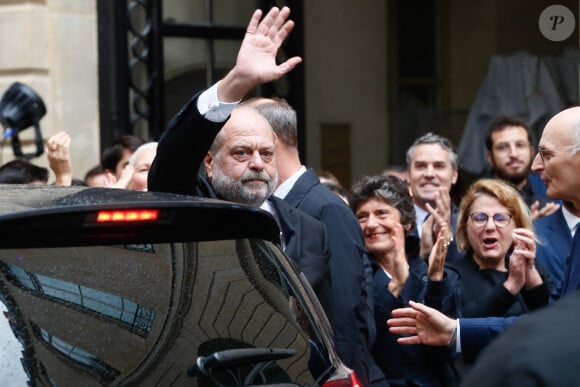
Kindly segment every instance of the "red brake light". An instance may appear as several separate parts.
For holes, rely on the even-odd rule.
[[[347,378],[329,381],[323,383],[323,387],[360,387],[362,386],[360,382],[358,380],[356,376],[355,372],[350,372]]]
[[[136,210],[107,210],[99,211],[97,217],[97,223],[116,222],[124,222],[147,221],[152,221],[157,220],[158,216],[159,210],[145,209],[138,209]]]

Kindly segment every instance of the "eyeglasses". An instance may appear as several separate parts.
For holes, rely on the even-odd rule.
[[[553,156],[553,152],[550,151],[546,149],[540,148],[538,151],[538,153],[540,157],[543,164],[547,163],[546,162],[546,160],[548,160]]]
[[[506,153],[511,152],[511,149],[512,145],[513,145],[518,152],[522,152],[524,150],[529,149],[530,145],[528,142],[524,141],[518,141],[516,142],[511,144],[509,143],[500,143],[494,146],[493,148],[495,152],[500,153]]]
[[[482,227],[486,225],[490,217],[494,220],[493,221],[497,227],[503,227],[507,226],[510,222],[512,217],[510,214],[504,213],[497,213],[492,216],[482,212],[475,212],[470,215],[471,220],[476,227]]]
[[[554,150],[550,150],[542,147],[539,147],[538,152],[539,155],[543,164],[546,164],[546,161],[548,161],[553,157],[555,156],[555,152]],[[565,146],[558,149],[557,150],[562,152],[567,151],[573,151],[573,153],[577,152],[577,151],[574,145],[569,145],[571,146]]]

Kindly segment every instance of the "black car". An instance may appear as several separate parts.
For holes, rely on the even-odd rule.
[[[304,278],[279,248],[279,230],[274,219],[262,210],[232,203],[168,194],[85,187],[40,187],[0,185],[0,304],[4,318],[0,317],[0,385],[33,386],[143,386],[241,386],[250,385],[357,386],[356,376],[340,362],[334,351],[330,326],[314,294]]]

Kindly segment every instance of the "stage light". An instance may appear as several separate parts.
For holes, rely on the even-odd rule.
[[[46,114],[46,106],[38,94],[29,87],[19,82],[15,82],[6,90],[0,101],[0,122],[4,127],[3,140],[11,138],[12,147],[15,157],[29,159],[39,156],[44,152],[44,145],[39,123],[40,119]],[[30,127],[35,127],[35,134],[36,152],[28,154],[22,152],[19,134],[18,133]]]

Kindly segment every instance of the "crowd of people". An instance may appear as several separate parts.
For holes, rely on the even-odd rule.
[[[0,166],[0,183],[5,184],[52,185],[63,186],[79,185],[83,186],[116,188],[147,191],[147,176],[151,165],[156,153],[157,142],[146,142],[138,136],[130,135],[123,135],[111,145],[103,150],[100,163],[86,172],[83,179],[74,177],[71,155],[71,137],[65,132],[59,132],[49,138],[46,142],[46,153],[49,168],[41,167],[26,159],[15,159]],[[54,176],[54,181],[50,183],[51,171]]]
[[[521,119],[499,115],[488,130],[485,143],[490,172],[473,182],[459,199],[451,194],[459,174],[458,159],[451,140],[430,132],[417,139],[406,153],[406,167],[391,166],[380,174],[364,176],[347,188],[330,173],[303,166],[298,149],[296,112],[283,98],[244,98],[261,84],[277,80],[302,62],[299,56],[276,62],[279,48],[293,28],[288,8],[253,13],[233,68],[219,82],[193,96],[169,124],[159,142],[147,142],[135,136],[123,136],[103,152],[100,164],[86,173],[83,180],[74,179],[70,155],[71,138],[62,132],[47,140],[47,160],[57,185],[77,184],[125,189],[161,191],[222,199],[265,209],[277,220],[281,233],[280,243],[287,256],[299,265],[331,320],[337,353],[345,364],[354,370],[363,386],[437,386],[480,385],[485,372],[541,380],[544,385],[558,385],[576,370],[571,364],[566,372],[554,372],[540,362],[549,356],[575,361],[580,344],[568,345],[564,336],[574,324],[572,311],[580,304],[560,299],[580,288],[580,247],[575,227],[580,220],[580,180],[573,178],[580,167],[580,108],[567,109],[547,123],[536,154],[528,126]],[[0,166],[0,183],[48,184],[49,171],[21,159]],[[493,346],[511,351],[515,359],[496,360],[492,355],[480,354],[494,340]],[[549,341],[537,337],[553,329],[559,316],[569,323]],[[527,363],[517,359],[518,338],[525,341]],[[545,353],[543,357],[530,355],[536,350]],[[525,330],[536,334],[531,341]]]

